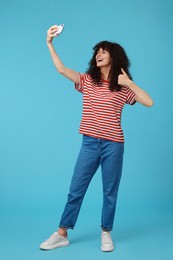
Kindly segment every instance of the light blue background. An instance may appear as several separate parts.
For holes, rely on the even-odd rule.
[[[128,260],[173,259],[172,243],[173,239],[173,171],[172,162],[173,146],[172,97],[173,93],[172,80],[173,57],[172,53],[173,39],[172,27],[173,21],[173,2],[168,0],[133,0],[82,1],[28,0],[4,1],[0,0],[0,7],[0,159],[0,242],[1,246],[0,258],[4,260],[9,259],[25,260],[36,259],[88,259],[107,259]],[[40,243],[56,230],[65,202],[75,161],[81,144],[82,136],[78,134],[82,108],[82,95],[75,91],[72,83],[58,74],[53,65],[46,44],[46,31],[51,25],[65,23],[64,33],[54,41],[55,47],[66,66],[81,72],[85,71],[92,54],[92,47],[101,40],[108,40],[120,43],[126,50],[132,64],[131,70],[135,82],[149,93],[155,101],[153,108],[146,108],[139,104],[125,107],[122,121],[126,140],[125,145],[124,169],[119,194],[115,224],[115,230],[111,233],[116,244],[116,250],[108,255],[100,252],[100,215],[102,199],[101,179],[99,170],[93,180],[86,195],[75,231],[69,231],[69,237],[72,243],[70,247],[47,252],[43,252],[38,249]]]

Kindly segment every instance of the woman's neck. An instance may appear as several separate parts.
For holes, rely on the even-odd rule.
[[[102,80],[109,80],[109,78],[110,68],[101,68],[100,70],[101,72]]]

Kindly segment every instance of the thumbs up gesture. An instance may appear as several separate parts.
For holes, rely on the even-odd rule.
[[[129,87],[129,86],[131,82],[131,81],[126,73],[122,67],[121,70],[122,74],[119,74],[118,79],[118,84],[120,85]]]

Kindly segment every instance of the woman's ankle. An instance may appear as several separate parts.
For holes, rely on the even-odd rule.
[[[58,231],[58,233],[60,236],[67,237],[67,229],[63,228],[59,228]]]

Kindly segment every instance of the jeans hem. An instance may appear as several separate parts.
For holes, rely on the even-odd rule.
[[[67,229],[72,229],[73,231],[74,227],[71,226],[59,225],[59,229],[60,228],[64,229],[62,228]]]
[[[101,229],[106,232],[108,232],[112,231],[112,228],[106,228],[102,226],[101,225]]]

